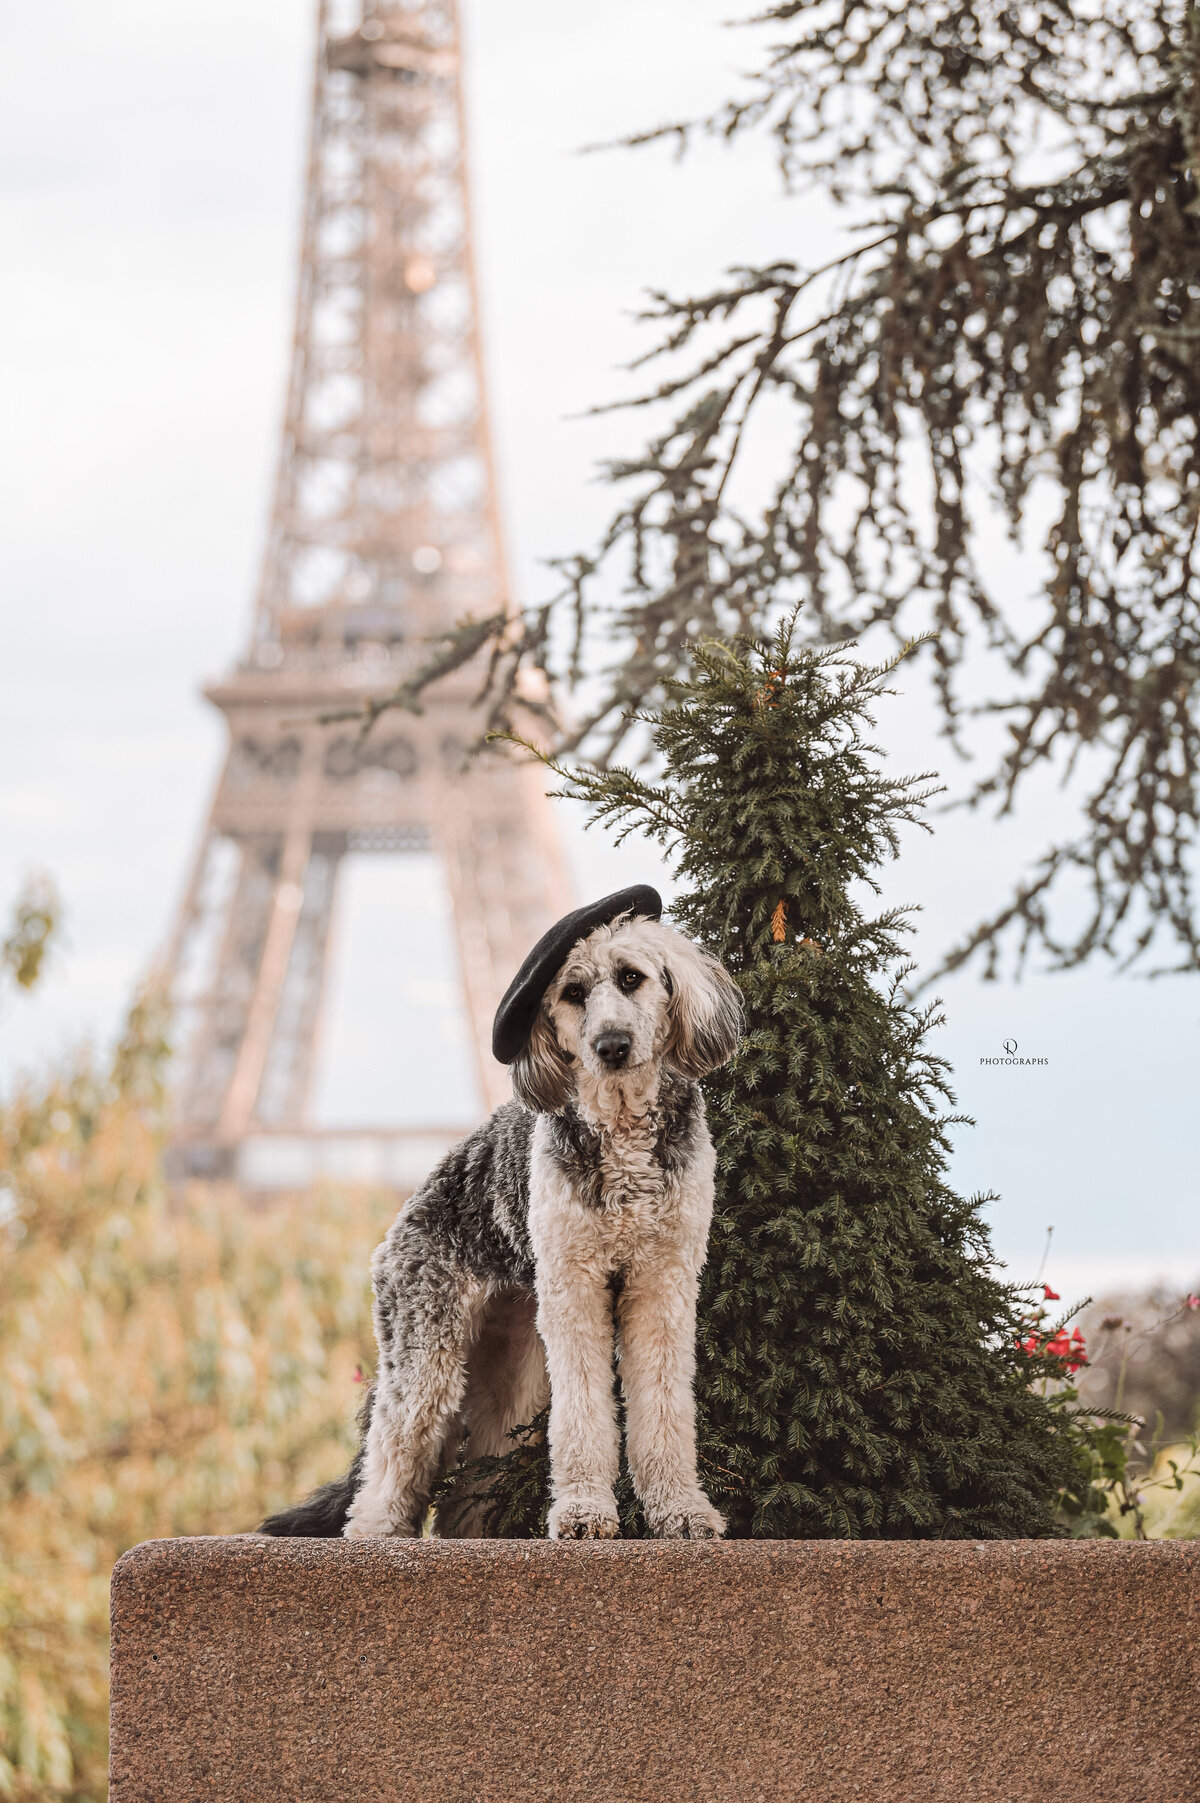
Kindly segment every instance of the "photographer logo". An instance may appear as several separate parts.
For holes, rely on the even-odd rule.
[[[1013,1038],[1007,1038],[1002,1043],[1004,1056],[981,1056],[980,1063],[985,1066],[1048,1066],[1050,1061],[1048,1057],[1035,1057],[1019,1055],[1018,1042]]]

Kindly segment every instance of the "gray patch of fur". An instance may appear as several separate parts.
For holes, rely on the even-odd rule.
[[[374,1267],[377,1296],[382,1283],[394,1293],[399,1308],[403,1297],[418,1297],[432,1254],[496,1285],[522,1284],[531,1288],[535,1276],[528,1227],[529,1152],[535,1115],[515,1100],[502,1106],[479,1128],[446,1155],[402,1210],[377,1254]]]
[[[666,1073],[655,1102],[646,1112],[646,1133],[652,1140],[653,1158],[664,1173],[680,1173],[692,1159],[704,1124],[703,1103],[697,1083]],[[609,1174],[604,1134],[570,1102],[559,1115],[551,1118],[548,1129],[549,1152],[580,1198],[588,1207],[604,1207],[611,1198],[606,1184]]]

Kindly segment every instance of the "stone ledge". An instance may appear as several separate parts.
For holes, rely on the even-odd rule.
[[[628,1543],[283,1541],[244,1537],[147,1542],[124,1556],[112,1576],[112,1803],[585,1803],[851,1803],[1012,1803],[1087,1795],[1121,1803],[1195,1794],[1200,1663],[1200,1543]]]

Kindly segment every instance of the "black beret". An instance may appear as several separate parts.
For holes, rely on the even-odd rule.
[[[525,1048],[544,994],[575,946],[597,928],[626,913],[657,920],[661,917],[663,901],[655,888],[641,884],[623,889],[566,915],[545,933],[525,959],[499,1005],[493,1025],[492,1048],[496,1060],[509,1065]]]

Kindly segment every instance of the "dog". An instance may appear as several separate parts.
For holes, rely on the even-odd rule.
[[[726,1525],[697,1479],[694,1392],[696,1302],[713,1206],[715,1157],[698,1080],[733,1056],[742,1028],[741,993],[720,963],[658,918],[662,901],[640,885],[570,915],[535,947],[497,1014],[496,1046],[511,1055],[514,1097],[446,1156],[403,1208],[371,1263],[379,1370],[364,1413],[365,1435],[350,1472],[300,1505],[263,1523],[261,1533],[419,1537],[439,1478],[453,1470],[465,1438],[470,1457],[511,1451],[510,1431],[548,1406],[552,1497],[547,1531],[552,1539],[610,1539],[620,1533],[613,1487],[618,1473],[619,1430],[613,1379],[614,1342],[623,1397],[629,1470],[651,1532],[666,1538],[718,1538]],[[433,1532],[463,1538],[486,1532],[486,1498],[436,1510]]]

